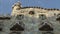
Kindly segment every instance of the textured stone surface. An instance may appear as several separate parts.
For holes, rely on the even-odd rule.
[[[49,10],[47,9],[47,10],[38,7],[38,8],[37,7],[34,8],[34,7],[25,7],[25,8],[21,7],[20,5],[18,5],[19,3],[14,4],[14,6],[12,7],[13,9],[12,9],[12,12],[11,15],[8,16],[9,18],[11,18],[9,20],[6,20],[6,19],[5,20],[1,20],[1,18],[0,18],[0,24],[2,24],[2,25],[0,25],[2,29],[2,31],[0,32],[0,34],[13,34],[14,33],[14,34],[60,34],[60,21],[58,20],[58,21],[55,19],[59,17],[58,14],[60,14],[60,10]],[[9,29],[12,28],[16,23],[19,24],[22,27],[24,28],[24,31],[16,31],[14,30],[13,32],[12,30]],[[45,25],[47,23],[51,27],[53,28],[53,31],[42,31],[38,29],[44,26],[43,25]],[[33,14],[32,12],[31,13],[28,12],[33,11],[35,13]],[[15,10],[19,8],[20,10]],[[39,15],[42,15],[42,16],[39,16]],[[21,16],[22,14],[23,16]],[[2,16],[3,18],[4,16]],[[9,16],[11,16],[11,17],[9,17]],[[18,18],[17,15],[18,15]],[[44,28],[47,29],[47,28]],[[20,16],[19,16],[20,15]],[[1,16],[0,16],[1,17]],[[7,17],[7,16],[6,16]]]

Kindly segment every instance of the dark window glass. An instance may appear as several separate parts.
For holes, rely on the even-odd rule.
[[[60,21],[60,17],[59,17],[55,19],[58,21]]]
[[[2,28],[0,28],[0,31],[2,31]]]
[[[34,11],[30,11],[29,14],[34,15],[36,13]]]
[[[60,14],[58,14],[56,20],[59,21],[60,21]]]
[[[53,31],[53,29],[50,25],[49,26],[46,22],[45,25],[44,25],[38,29],[41,31]]]
[[[24,28],[19,25],[20,24],[16,24],[11,28],[9,29],[12,31],[24,31]]]
[[[24,15],[17,15],[17,19],[20,20],[22,20],[24,17]]]
[[[46,17],[44,14],[40,14],[39,17],[39,18],[43,20],[47,18]]]

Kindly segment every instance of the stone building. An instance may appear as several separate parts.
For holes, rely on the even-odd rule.
[[[0,34],[60,34],[60,10],[55,8],[51,8],[47,9],[49,8],[36,7],[32,6],[34,7],[22,7],[20,2],[15,3],[12,7],[12,11],[11,15],[4,15],[0,16]]]

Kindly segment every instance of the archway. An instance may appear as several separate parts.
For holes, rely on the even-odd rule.
[[[45,23],[42,27],[39,28],[39,31],[42,31],[42,34],[49,34],[47,33],[52,34],[53,34],[53,29],[54,31],[53,26],[52,28],[49,24]]]
[[[2,31],[2,28],[0,28],[0,31]]]
[[[19,25],[17,22],[12,28],[10,28],[11,33],[9,34],[15,34],[13,33],[18,34],[19,33],[20,34],[22,33],[20,32],[24,31],[24,28],[20,26],[22,25]]]
[[[41,31],[53,31],[53,28],[49,25],[47,23],[38,29]]]
[[[29,13],[30,15],[34,15],[36,13],[34,11],[30,11]]]

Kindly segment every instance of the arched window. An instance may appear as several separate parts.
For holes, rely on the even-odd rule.
[[[10,32],[11,30],[10,34],[21,34],[22,32],[23,30],[24,32],[24,28],[20,25],[16,23],[11,29],[10,27]]]
[[[0,21],[0,31],[4,30],[3,29],[3,25],[4,27],[3,21]]]
[[[47,18],[46,17],[44,14],[40,14],[39,17],[39,19],[43,20]]]
[[[22,15],[17,15],[17,17],[16,17],[18,20],[22,20],[24,17],[24,15],[20,14]]]
[[[58,14],[56,20],[59,21],[60,21],[60,14]]]
[[[12,31],[24,31],[24,28],[22,27],[20,26],[22,25],[16,24],[11,28],[9,29]]]
[[[0,28],[0,31],[2,31],[2,28]]]
[[[50,25],[49,26],[46,22],[45,25],[44,25],[38,29],[41,31],[53,31],[53,29]]]
[[[34,15],[36,13],[34,11],[30,11],[29,14]]]
[[[59,17],[55,19],[58,21],[60,21],[60,17]]]
[[[59,16],[60,16],[60,14],[56,15]]]

